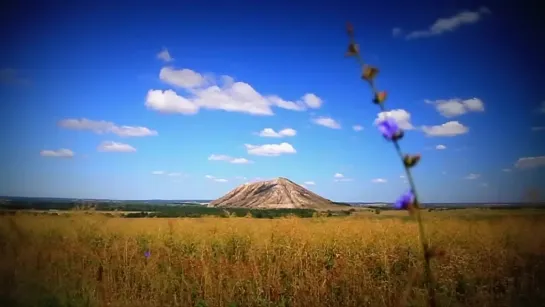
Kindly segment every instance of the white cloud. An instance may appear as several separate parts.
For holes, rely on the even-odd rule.
[[[513,171],[509,168],[505,168],[501,170],[504,172],[509,172]]]
[[[457,121],[450,121],[441,125],[431,126],[422,126],[421,129],[427,136],[432,137],[437,137],[442,136],[447,137],[451,137],[468,133],[469,128]]]
[[[440,144],[435,147],[437,150],[445,150],[447,147],[444,145]]]
[[[405,37],[407,40],[419,38],[423,38],[435,36],[440,35],[447,32],[451,32],[455,30],[463,25],[473,24],[477,22],[482,18],[484,14],[489,14],[491,13],[489,9],[485,7],[481,7],[478,11],[467,11],[461,12],[453,16],[445,18],[440,18],[435,21],[427,30],[420,30],[409,33]]]
[[[228,180],[227,179],[219,178],[216,177],[211,175],[207,175],[204,177],[213,181],[223,183],[228,182]]]
[[[370,180],[374,183],[385,183],[388,181],[385,179],[381,178],[378,178]]]
[[[480,174],[470,173],[469,175],[465,177],[465,179],[470,180],[474,180],[480,178],[481,175]]]
[[[527,169],[541,167],[545,166],[545,156],[539,156],[535,157],[524,157],[517,160],[515,164],[515,167],[521,169]]]
[[[277,132],[273,130],[275,129],[270,128],[264,128],[263,130],[259,132],[259,136],[264,137],[271,137],[278,138],[287,137],[291,137],[295,136],[297,132],[294,129],[290,128],[283,129]]]
[[[58,122],[59,126],[66,129],[79,130],[88,130],[98,134],[112,133],[122,137],[135,137],[154,136],[158,134],[157,131],[149,129],[150,128],[139,126],[119,126],[111,122],[105,121],[103,120],[99,121],[91,120],[84,118],[79,119],[65,119]]]
[[[307,185],[315,185],[315,182],[313,181],[305,181],[304,184]]]
[[[339,129],[342,127],[341,126],[338,122],[333,119],[329,117],[320,117],[312,119],[312,122],[318,125],[319,125],[333,129]]]
[[[103,152],[136,152],[135,148],[128,144],[111,141],[104,141],[98,146],[97,150]]]
[[[160,90],[149,90],[147,94],[145,105],[147,108],[158,111],[164,113],[178,113],[187,115],[196,114],[200,108],[190,100],[187,99],[178,95],[172,90],[168,90],[164,91]]]
[[[352,127],[354,131],[362,131],[364,129],[363,126],[359,125],[355,125]]]
[[[381,112],[377,114],[377,117],[374,122],[375,125],[384,120],[388,117],[389,118],[393,118],[401,129],[408,130],[414,129],[414,127],[411,122],[411,114],[405,110],[403,109],[396,109],[389,111],[385,112]]]
[[[213,161],[225,161],[234,164],[247,164],[252,163],[254,162],[245,158],[236,158],[226,155],[219,155],[213,154],[208,157],[208,160]]]
[[[354,179],[348,178],[346,178],[343,174],[339,173],[335,173],[333,177],[334,177],[334,181],[337,182],[348,182],[353,180]]]
[[[309,108],[316,109],[320,108],[323,102],[320,97],[316,96],[317,95],[310,93],[306,93],[302,98],[302,100]]]
[[[395,28],[393,28],[392,31],[392,35],[393,37],[397,37],[401,35],[403,31],[402,30],[401,28],[397,27]]]
[[[272,107],[276,107],[296,111],[303,111],[309,108],[319,108],[322,103],[321,98],[311,93],[307,93],[300,99],[296,101],[289,101],[274,95],[263,95],[258,92],[250,85],[244,82],[237,82],[230,76],[221,76],[219,82],[210,76],[206,76],[189,69],[182,69],[178,70],[171,67],[161,69],[159,77],[164,82],[185,90],[186,94],[182,96],[172,90],[149,90],[145,104],[150,109],[165,113],[177,113],[189,115],[198,113],[199,109],[219,110],[267,116],[274,115]]]
[[[171,56],[168,50],[168,49],[165,48],[157,54],[157,58],[165,62],[170,62],[174,60]]]
[[[152,174],[155,175],[164,175],[165,173],[165,171],[153,171]]]
[[[70,158],[74,157],[75,153],[71,150],[70,149],[60,148],[62,149],[54,150],[44,150],[40,151],[40,155],[44,157],[53,157],[66,158]]]
[[[231,160],[230,163],[235,164],[249,164],[254,162],[245,158],[235,158]]]
[[[473,98],[464,100],[456,98],[445,100],[438,100],[434,101],[426,100],[426,103],[433,104],[438,112],[445,117],[449,118],[462,115],[469,112],[482,112],[485,110],[483,101],[478,98]]]
[[[278,156],[284,154],[295,154],[296,152],[295,148],[289,143],[284,142],[279,144],[271,144],[257,145],[245,144],[246,149],[248,154],[252,155],[265,156]]]
[[[171,67],[165,67],[160,70],[159,76],[160,80],[168,84],[182,88],[187,89],[191,89],[200,87],[205,86],[208,80],[202,75],[194,71],[189,69],[185,69],[177,70]]]

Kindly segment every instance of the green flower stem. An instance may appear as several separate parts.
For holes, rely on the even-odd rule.
[[[413,193],[415,200],[415,204],[419,205],[414,210],[416,220],[418,225],[420,241],[423,253],[424,261],[424,267],[426,278],[426,282],[428,293],[428,305],[431,307],[437,307],[434,280],[431,268],[430,260],[431,257],[428,243],[426,237],[421,215],[421,208],[418,200],[419,198],[417,192],[415,183],[410,168],[403,163],[404,157],[399,143],[397,140],[393,141],[395,149],[403,164],[409,185]],[[363,71],[364,62],[359,50],[356,51],[355,57]],[[378,92],[372,80],[369,83],[373,93],[376,96]],[[381,111],[386,113],[385,102],[384,102],[378,104]],[[349,33],[350,43],[355,44],[354,35]]]

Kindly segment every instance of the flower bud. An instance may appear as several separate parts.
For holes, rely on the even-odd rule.
[[[345,55],[346,56],[348,57],[357,55],[359,52],[359,45],[354,43],[350,43],[346,52]]]
[[[375,93],[374,100],[373,98],[373,103],[377,104],[381,104],[382,103],[386,100],[387,94],[387,92],[386,91],[383,91]]]
[[[421,158],[421,155],[419,154],[415,154],[417,155],[405,155],[403,159],[403,161],[404,165],[408,168],[415,167],[413,166],[417,165]]]
[[[363,68],[362,75],[362,79],[363,79],[369,82],[373,82],[374,78],[375,78],[379,71],[378,68],[368,65],[364,65]]]

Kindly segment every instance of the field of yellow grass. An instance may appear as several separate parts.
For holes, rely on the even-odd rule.
[[[380,214],[369,213],[346,217],[329,218],[319,217],[306,219],[294,218],[271,219],[231,218],[161,219],[157,218],[132,219],[76,214],[53,216],[35,216],[24,214],[0,217],[0,305],[5,306],[263,306],[398,306],[400,300],[407,306],[425,306],[426,296],[416,224],[398,213]],[[430,243],[445,250],[447,256],[433,261],[439,306],[545,306],[545,214],[538,212],[470,211],[423,212]]]

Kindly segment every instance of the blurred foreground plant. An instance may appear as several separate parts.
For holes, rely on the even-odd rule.
[[[424,268],[426,279],[426,285],[428,293],[428,305],[432,307],[437,306],[435,294],[435,287],[433,277],[431,270],[430,261],[434,256],[440,256],[444,253],[430,248],[426,238],[420,211],[422,207],[419,202],[413,177],[411,172],[411,168],[417,165],[421,158],[420,154],[403,154],[399,142],[404,137],[404,132],[399,126],[395,119],[390,117],[385,105],[387,95],[387,91],[378,91],[375,85],[374,81],[379,72],[378,68],[365,63],[360,53],[359,45],[355,42],[353,27],[351,23],[347,23],[346,29],[350,40],[346,56],[356,58],[362,69],[361,78],[367,82],[370,86],[373,94],[372,102],[378,106],[385,116],[385,118],[380,120],[377,125],[384,138],[393,143],[396,151],[404,167],[407,179],[410,186],[410,190],[401,196],[394,204],[395,208],[399,209],[408,210],[411,215],[414,216],[418,224],[419,234],[424,260]]]

